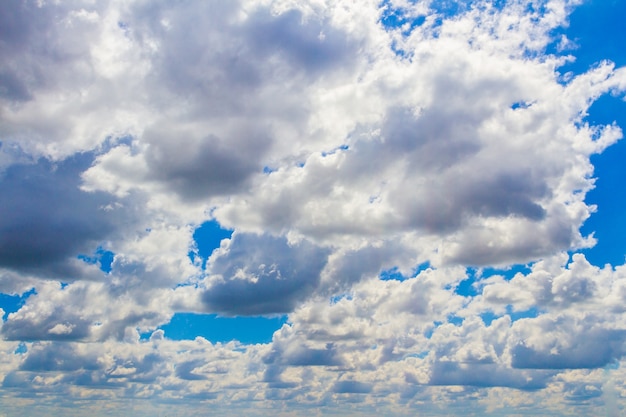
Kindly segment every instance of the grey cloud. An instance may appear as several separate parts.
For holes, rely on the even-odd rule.
[[[626,331],[620,330],[597,329],[587,331],[582,334],[573,335],[570,346],[558,346],[555,353],[550,349],[541,350],[524,344],[518,344],[512,348],[512,367],[522,369],[577,369],[586,368],[590,369],[603,367],[612,362],[621,358],[624,354],[623,344],[626,339]]]
[[[40,321],[33,321],[29,318],[20,317],[18,318],[11,318],[3,325],[1,333],[7,340],[28,341],[48,340],[67,341],[79,340],[87,338],[90,334],[90,329],[91,321],[83,319],[66,311],[62,308],[55,308],[54,312],[44,320]]]
[[[82,272],[75,263],[77,254],[91,254],[101,242],[114,233],[129,212],[123,209],[107,210],[114,202],[110,196],[99,192],[87,193],[80,190],[80,174],[93,161],[93,155],[87,153],[73,156],[57,163],[42,158],[31,164],[18,164],[8,167],[0,179],[0,266],[16,270],[34,272],[49,275],[61,275],[65,279],[81,278],[73,275]]]
[[[340,354],[334,345],[330,344],[324,349],[307,348],[303,346],[290,350],[282,356],[280,361],[284,364],[290,366],[340,366],[343,362],[340,357]]]
[[[277,16],[272,14],[267,10],[261,10],[252,17],[247,34],[255,54],[260,54],[259,58],[266,59],[268,55],[279,54],[283,56],[284,62],[294,69],[305,72],[313,76],[327,74],[334,68],[348,69],[356,56],[357,46],[353,40],[349,39],[346,33],[315,17],[304,18],[299,10],[291,10]]]
[[[199,199],[214,195],[218,195],[236,192],[253,173],[261,172],[260,158],[268,147],[270,140],[260,132],[246,131],[234,133],[240,137],[221,139],[212,134],[200,140],[185,137],[185,133],[151,129],[143,138],[151,144],[145,156],[151,173],[154,178],[169,185],[176,192],[187,199]]]
[[[56,343],[49,343],[39,346],[34,346],[30,349],[26,358],[19,368],[21,371],[42,372],[58,371],[71,372],[79,370],[97,370],[101,368],[97,361],[97,357],[88,355],[84,356],[77,353],[74,344],[58,342]]]
[[[460,197],[459,206],[468,208],[474,214],[481,216],[493,216],[504,217],[510,215],[516,215],[537,221],[545,217],[546,212],[536,201],[548,194],[547,186],[539,182],[537,178],[534,178],[530,170],[523,170],[519,172],[507,172],[497,174],[481,182],[465,186],[462,180],[459,187],[462,191]]]
[[[32,387],[32,378],[30,378],[30,374],[26,372],[12,371],[5,375],[2,383],[2,387],[12,389],[10,388],[28,389]],[[33,397],[36,393],[32,393]]]
[[[296,353],[291,355],[286,359],[289,366],[332,366],[339,365],[340,363],[337,358],[337,353],[331,350],[313,349],[301,349]]]
[[[306,241],[290,245],[285,238],[266,235],[244,234],[235,234],[226,252],[211,260],[210,273],[223,277],[213,281],[201,297],[209,310],[231,315],[255,315],[285,313],[292,311],[298,303],[308,297],[319,285],[321,272],[327,262],[328,250],[316,246]]]
[[[346,32],[331,25],[327,18],[313,15],[305,18],[299,10],[293,9],[278,14],[265,7],[252,8],[245,19],[237,21],[238,2],[211,1],[197,7],[158,8],[153,4],[133,14],[134,18],[147,25],[139,28],[136,32],[138,36],[142,35],[141,29],[145,29],[162,40],[164,53],[161,63],[169,79],[185,83],[193,82],[202,78],[201,86],[208,88],[223,88],[218,85],[211,86],[207,81],[212,76],[221,77],[213,80],[226,85],[252,87],[259,86],[260,77],[276,77],[271,71],[261,72],[272,61],[270,57],[277,55],[281,57],[283,66],[315,75],[327,74],[332,69],[346,69],[346,64],[355,60],[357,50],[355,41],[350,39]],[[226,44],[219,41],[224,38],[206,35],[217,32],[228,35]],[[166,30],[161,23],[166,18],[170,27]],[[181,62],[196,64],[186,66],[176,65]],[[197,69],[205,69],[200,74]],[[182,49],[177,46],[186,45]],[[178,88],[184,85],[176,84]]]
[[[289,341],[285,341],[280,339],[275,339],[271,351],[263,357],[263,361],[267,366],[263,378],[264,381],[269,383],[271,388],[281,389],[296,388],[290,383],[282,380],[281,376],[288,367],[307,367],[312,366],[327,367],[331,366],[335,367],[344,365],[344,361],[341,355],[340,348],[336,345],[332,343],[328,343],[324,348],[317,348],[306,346],[306,342]]]
[[[150,323],[153,328],[158,324],[163,324],[167,319],[167,315],[162,313],[162,312],[150,311],[150,309],[141,309],[141,312],[137,312],[135,308],[134,311],[126,314],[123,318],[116,320],[111,319],[110,312],[103,317],[96,316],[94,319],[103,320],[102,327],[99,331],[101,340],[102,339],[114,338],[118,340],[124,340],[126,337],[126,331],[130,328],[134,328],[143,323]],[[134,303],[137,297],[134,293],[132,296]]]
[[[194,373],[194,370],[201,366],[203,362],[199,360],[189,361],[180,363],[176,365],[175,375],[180,379],[192,381],[197,380],[203,380],[207,379],[206,376],[196,373]]]
[[[34,46],[45,39],[44,33],[51,27],[53,15],[48,8],[38,8],[34,1],[7,1],[0,4],[0,59],[0,96],[11,101],[22,101],[29,100],[31,96],[27,82],[29,78],[31,83],[40,81],[45,73],[39,66],[32,66],[34,60],[30,59],[26,51],[30,52]],[[41,48],[40,52],[45,53],[45,48]],[[32,65],[23,65],[27,62]]]
[[[600,397],[603,393],[602,386],[599,384],[591,384],[587,382],[578,384],[572,383],[568,383],[564,389],[565,393],[565,398],[569,401],[577,402],[581,403]]]
[[[154,353],[149,353],[142,357],[135,358],[131,358],[130,362],[126,362],[125,365],[129,365],[135,369],[135,371],[127,377],[132,381],[146,384],[147,383],[153,383],[157,377],[165,375],[168,373],[164,359],[159,353],[153,352]]]
[[[201,3],[178,4],[174,7],[167,3],[145,3],[133,7],[127,18],[130,31],[139,44],[146,44],[153,40],[159,42],[159,52],[154,58],[154,69],[149,81],[165,87],[177,97],[184,96],[191,101],[190,113],[203,119],[245,116],[255,120],[262,115],[302,119],[306,113],[306,103],[299,83],[293,83],[293,78],[327,76],[333,70],[344,70],[359,57],[357,45],[345,32],[332,26],[331,22],[320,16],[303,16],[300,11],[292,10],[276,14],[265,6],[249,8],[244,19],[239,15],[240,3],[233,1],[211,1]],[[168,105],[169,96],[161,91],[153,96],[162,105]]]
[[[507,239],[504,233],[492,233],[488,230],[464,230],[456,240],[454,246],[443,255],[446,263],[477,266],[517,264],[526,263],[552,254],[556,251],[581,245],[582,238],[575,222],[559,209],[555,209],[553,213],[549,214],[540,222],[528,222],[524,228],[517,228],[516,232],[517,239],[513,240]],[[498,241],[497,245],[489,244],[490,241]]]
[[[514,388],[528,390],[544,389],[551,375],[545,372],[524,372],[508,368],[508,369],[495,364],[469,364],[447,361],[437,361],[432,368],[432,372],[429,384],[434,385],[454,385],[484,387],[492,387],[497,386]]]
[[[85,304],[88,294],[83,288],[77,289],[69,288],[61,292],[61,297],[56,297],[49,293],[36,294],[29,297],[25,305],[17,312],[10,315],[2,327],[1,333],[7,340],[21,340],[36,341],[45,340],[68,341],[84,339],[89,337],[91,321],[85,309]],[[54,307],[46,311],[44,306],[52,300],[58,301],[62,296],[69,304],[55,303]]]
[[[257,67],[241,49],[246,46],[241,40],[235,25],[232,24],[240,5],[238,1],[209,1],[198,4],[176,5],[165,3],[145,2],[134,5],[129,15],[123,17],[132,35],[140,45],[155,39],[159,41],[159,53],[155,58],[153,76],[155,82],[164,82],[164,86],[175,92],[195,98],[204,104],[204,110],[210,110],[209,116],[228,114],[234,110],[241,109],[240,97],[237,93],[259,85],[259,76]],[[163,25],[164,20],[168,22],[168,27]]]
[[[118,381],[112,378],[108,378],[105,371],[101,369],[92,371],[90,370],[83,370],[70,374],[66,375],[64,379],[66,383],[96,389],[125,388],[126,382]]]
[[[335,393],[339,393],[344,394],[344,393],[359,394],[367,394],[371,392],[374,384],[351,380],[345,380],[343,381],[337,381],[333,386],[331,390]]]
[[[389,109],[381,131],[382,142],[365,142],[365,154],[360,155],[362,144],[356,143],[353,158],[379,162],[386,159],[385,165],[396,163],[398,157],[406,160],[406,181],[410,183],[412,177],[427,175],[427,186],[414,193],[406,193],[404,189],[393,190],[389,197],[398,205],[399,214],[406,219],[406,224],[436,233],[448,232],[463,227],[466,220],[474,216],[491,217],[504,217],[513,215],[538,221],[545,217],[545,210],[536,202],[547,195],[549,191],[544,178],[533,173],[530,167],[516,166],[503,167],[496,161],[486,161],[481,165],[479,152],[486,146],[478,136],[478,131],[489,115],[482,114],[473,107],[456,108],[437,96],[437,101],[417,116],[412,109],[404,108]]]
[[[476,154],[481,149],[481,145],[475,136],[476,125],[480,122],[480,118],[468,109],[456,109],[448,107],[439,107],[435,104],[416,115],[413,109],[405,107],[390,108],[387,112],[381,130],[381,137],[384,141],[384,146],[377,145],[376,153],[388,153],[389,159],[394,159],[399,155],[409,156],[413,168],[422,172],[440,172],[468,157]]]
[[[356,41],[350,40],[347,32],[333,26],[327,18],[313,15],[305,17],[297,10],[275,13],[264,6],[252,7],[241,19],[238,2],[211,1],[198,4],[141,3],[130,8],[129,14],[122,17],[130,35],[139,46],[158,42],[158,51],[152,57],[152,70],[147,79],[148,85],[159,85],[158,89],[149,88],[153,102],[157,108],[169,109],[173,102],[184,97],[186,112],[181,118],[177,112],[167,112],[168,117],[146,130],[140,141],[149,144],[145,157],[150,171],[149,178],[164,184],[187,200],[244,191],[251,176],[262,171],[264,165],[262,160],[274,144],[273,128],[284,123],[300,130],[307,122],[310,113],[307,90],[300,82],[295,82],[303,73],[305,77],[327,76],[334,70],[347,71],[358,58]],[[192,134],[183,127],[199,122],[201,126]]]
[[[570,273],[566,272],[560,276],[556,277],[552,284],[552,293],[557,303],[561,303],[566,305],[592,299],[597,290],[597,283],[589,276],[581,275],[574,273]]]
[[[487,285],[483,290],[483,299],[489,303],[499,305],[517,305],[521,304],[527,307],[533,305],[543,310],[548,310],[556,311],[577,305],[584,309],[590,303],[594,303],[594,298],[603,292],[602,270],[589,264],[582,254],[573,254],[573,261],[554,271],[548,271],[543,269],[541,264],[536,264],[533,271],[527,275],[520,275],[505,284]]]
[[[330,271],[330,279],[324,283],[324,290],[331,294],[336,294],[349,288],[355,283],[359,282],[362,278],[379,274],[385,268],[390,268],[393,266],[392,259],[398,259],[407,258],[411,256],[405,247],[398,242],[390,240],[385,242],[385,244],[376,246],[371,245],[355,250],[348,251],[335,258],[329,266]]]
[[[11,101],[24,101],[32,99],[35,90],[56,84],[68,71],[68,66],[72,66],[87,54],[89,49],[89,27],[74,21],[70,25],[68,19],[74,5],[69,2],[40,4],[34,0],[6,1],[0,4],[0,64],[0,96]],[[64,64],[64,71],[50,70]],[[82,7],[90,8],[83,3]],[[81,36],[75,35],[80,31]]]
[[[31,98],[31,96],[24,82],[17,77],[14,73],[5,70],[0,72],[0,96],[15,101],[25,101]]]
[[[29,383],[28,389],[34,391],[48,388],[44,386],[33,387],[33,378],[44,373],[51,373],[63,375],[60,383],[51,386],[55,389],[61,389],[68,385],[81,386],[99,389],[119,388],[129,391],[133,389],[133,383],[144,384],[154,384],[159,377],[169,373],[163,357],[155,353],[147,351],[142,354],[138,354],[131,349],[130,352],[118,351],[110,356],[100,347],[69,342],[55,342],[35,343],[30,346],[25,358],[15,372],[4,378],[3,387],[24,387],[25,382]],[[104,365],[109,360],[113,360],[113,365]],[[106,357],[107,361],[102,360]]]
[[[210,400],[214,400],[218,398],[218,393],[216,392],[200,392],[196,393],[190,393],[185,395],[184,398],[195,400],[199,400],[203,401]]]
[[[29,297],[25,305],[16,312],[11,314],[1,328],[0,333],[6,340],[49,341],[83,341],[124,340],[129,337],[128,330],[138,328],[153,328],[167,321],[170,313],[165,307],[156,311],[142,303],[144,297],[153,297],[155,293],[144,283],[145,289],[127,288],[116,292],[108,285],[84,281],[72,283],[63,288],[48,286],[41,288],[39,293]]]
[[[545,187],[530,182],[530,177],[523,172],[515,173],[499,172],[485,178],[475,176],[470,173],[454,172],[444,174],[417,198],[400,195],[394,196],[401,205],[402,213],[409,225],[438,234],[445,234],[461,229],[470,220],[477,217],[492,218],[504,218],[508,216],[517,216],[538,222],[545,217],[545,211],[536,201],[546,194]]]

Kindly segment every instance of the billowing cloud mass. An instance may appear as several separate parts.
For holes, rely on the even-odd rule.
[[[589,124],[590,106],[603,95],[625,97],[626,70],[605,59],[577,74],[562,69],[576,58],[576,40],[560,34],[580,0],[479,0],[467,2],[350,0],[64,1],[7,0],[0,4],[0,294],[17,305],[5,305],[0,344],[1,415],[106,415],[113,406],[120,415],[247,415],[334,413],[342,415],[515,415],[621,415],[626,391],[623,365],[626,355],[626,265],[592,265],[582,252],[597,242],[580,228],[597,208],[585,200],[595,181],[591,159],[623,137],[618,124]],[[173,340],[161,328],[177,313],[217,314],[226,317],[287,315],[269,343],[212,342],[204,338]],[[207,221],[233,231],[204,257],[195,230]]]

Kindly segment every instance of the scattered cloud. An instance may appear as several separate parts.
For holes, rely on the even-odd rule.
[[[560,33],[580,0],[468,1],[451,9],[430,1],[324,1],[90,2],[79,0],[60,3],[28,0],[3,2],[0,13],[0,293],[25,297],[0,326],[0,376],[7,415],[52,403],[54,411],[99,415],[112,403],[131,414],[227,407],[232,415],[266,415],[278,409],[309,416],[312,409],[348,414],[435,415],[461,410],[489,416],[548,403],[545,415],[598,414],[605,406],[617,415],[626,393],[622,366],[625,343],[626,265],[593,266],[581,251],[595,245],[595,237],[581,233],[581,225],[598,209],[585,198],[594,185],[592,157],[619,141],[623,133],[617,124],[590,125],[586,117],[593,103],[606,93],[622,97],[626,91],[626,71],[605,60],[580,73],[561,73],[577,52],[578,40]],[[287,315],[287,321],[268,343],[213,343],[208,339],[170,340],[161,328],[177,313],[216,314],[226,317]],[[199,251],[194,231],[207,221],[234,232],[212,249]],[[512,273],[516,263],[529,268]],[[460,289],[470,279],[472,292]]]

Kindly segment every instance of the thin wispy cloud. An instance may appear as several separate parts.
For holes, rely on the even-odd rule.
[[[597,415],[622,411],[626,392],[621,364],[626,353],[626,268],[622,263],[594,264],[598,240],[587,220],[602,219],[604,202],[590,201],[598,158],[621,144],[620,122],[594,120],[594,104],[608,98],[623,100],[626,90],[623,56],[600,56],[583,65],[589,34],[568,29],[577,11],[600,6],[578,0],[438,1],[142,1],[8,1],[0,6],[0,306],[5,316],[0,328],[0,405],[6,415],[103,415],[113,407],[121,415],[271,415],[281,410],[287,415],[514,415]],[[247,335],[225,343],[219,326],[230,326]]]

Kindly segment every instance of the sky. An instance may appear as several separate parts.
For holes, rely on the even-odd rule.
[[[328,0],[88,1],[6,0],[0,6],[0,417],[19,416],[540,416],[622,416],[626,407],[626,205],[623,129],[626,125],[626,30],[622,25],[626,2],[619,0]]]

